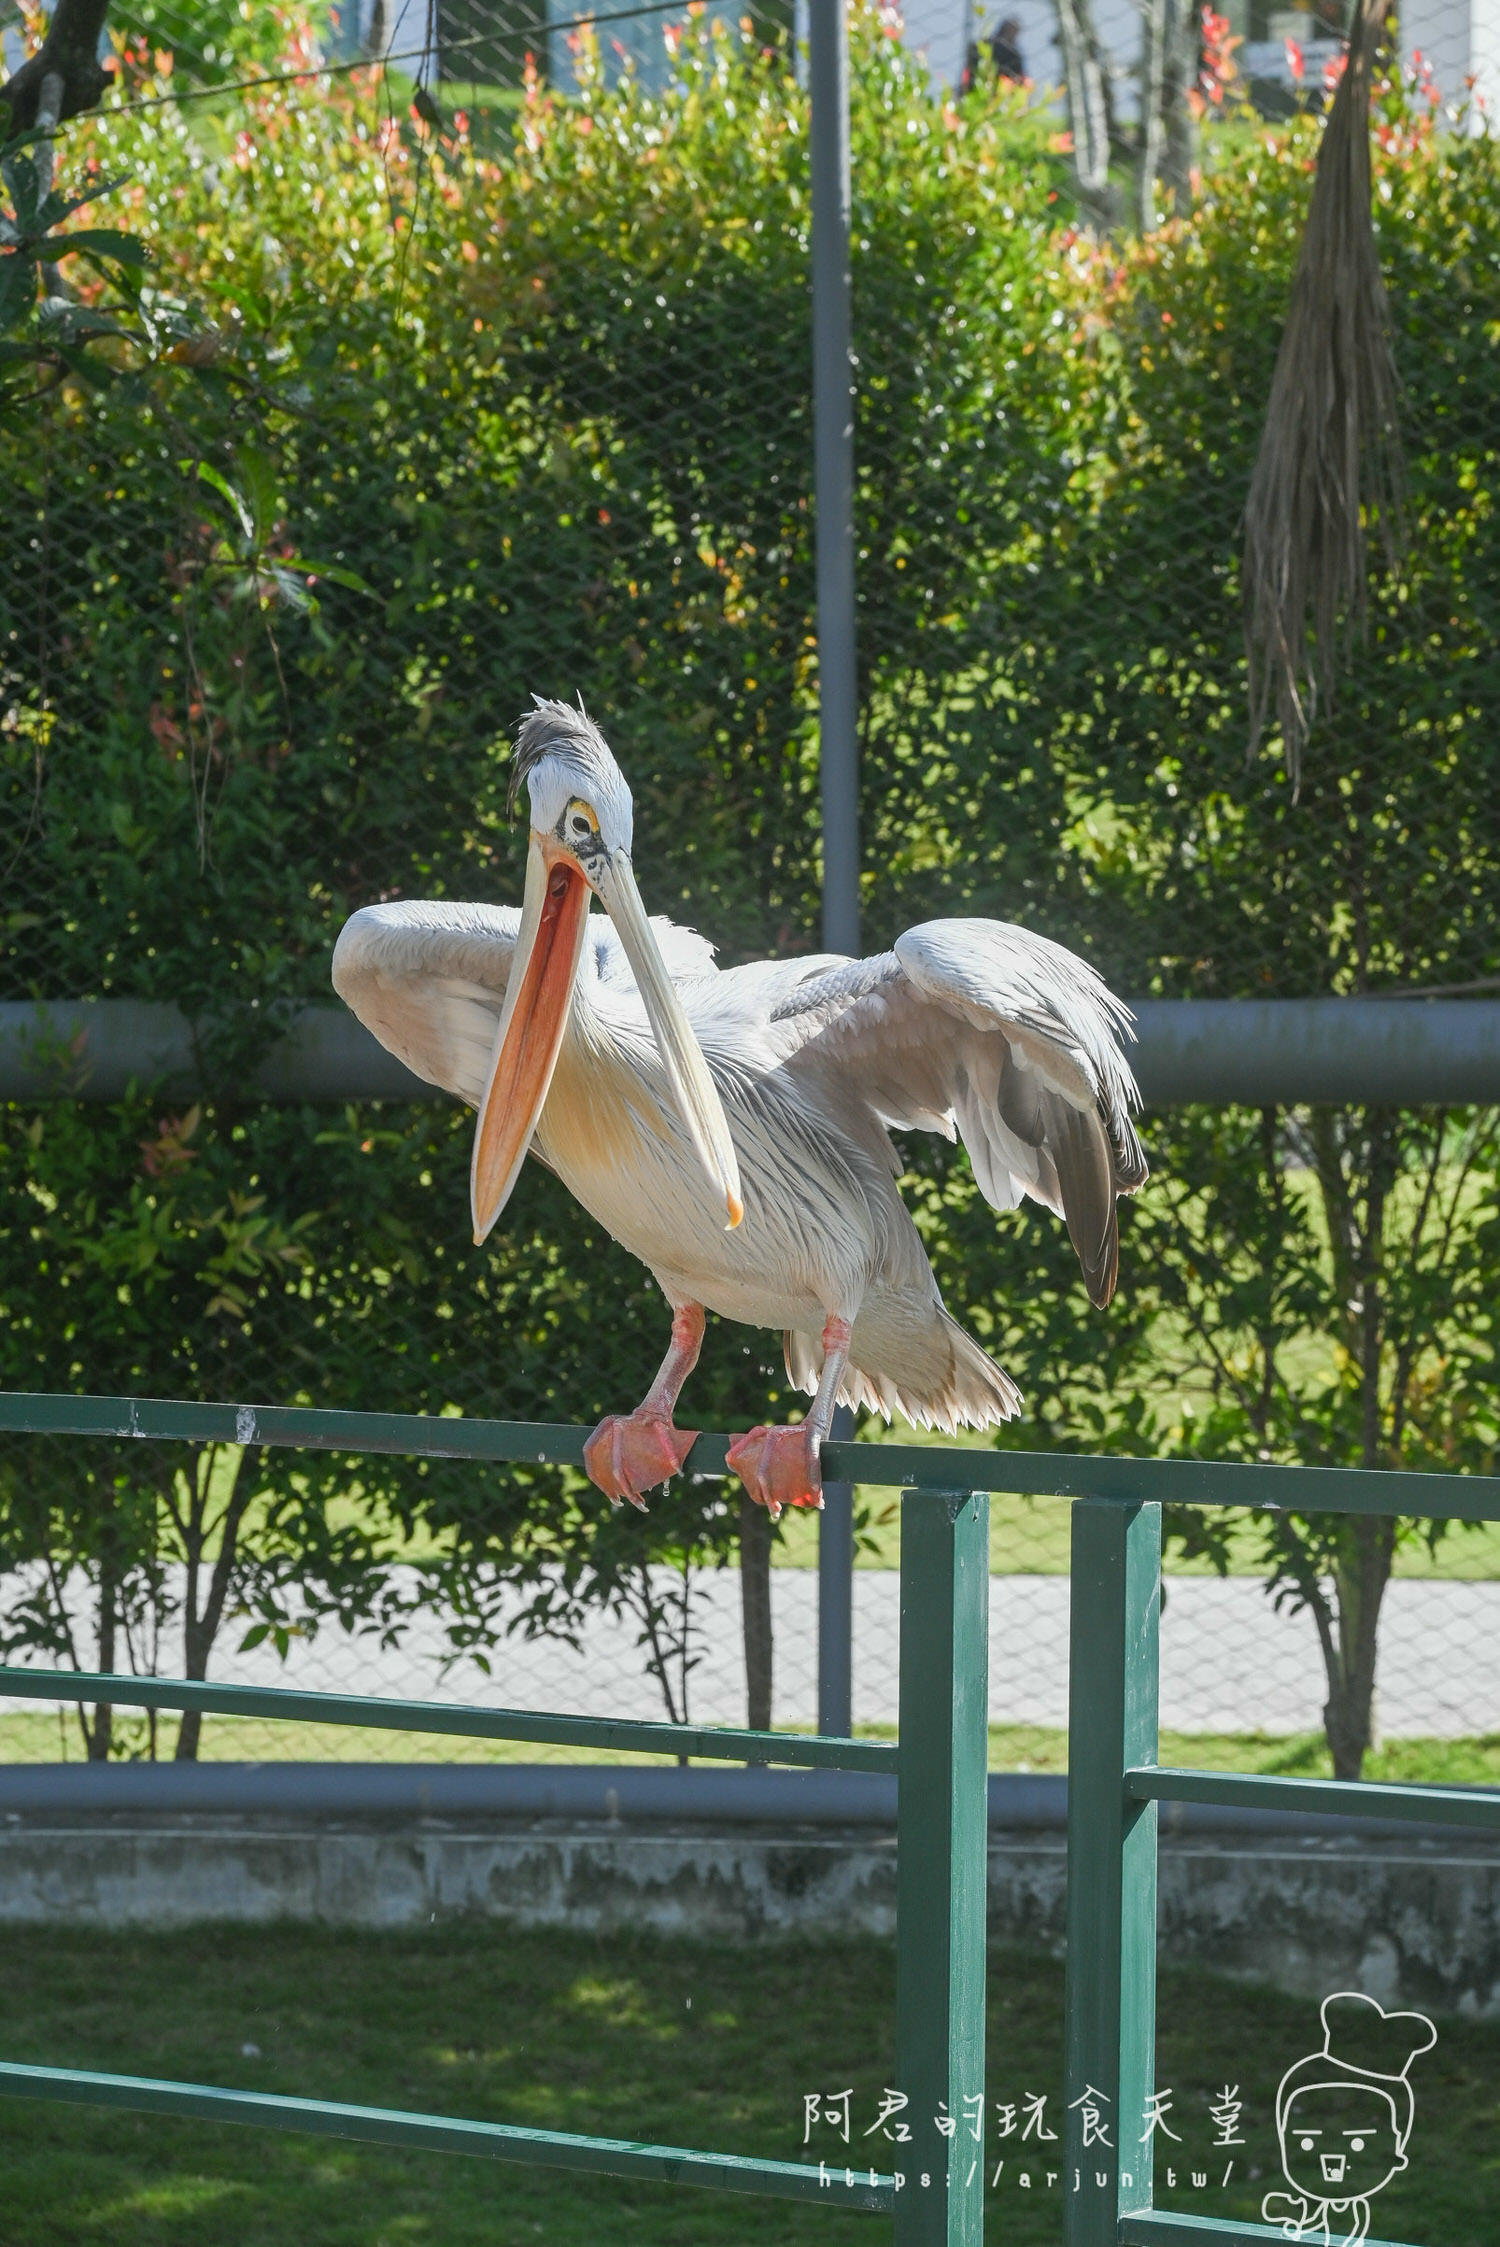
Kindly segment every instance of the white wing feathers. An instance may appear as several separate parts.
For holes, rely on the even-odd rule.
[[[341,930],[332,961],[332,983],[341,998],[373,1034],[419,1076],[478,1106],[487,1080],[520,920],[518,908],[424,900],[373,905],[354,914]]]
[[[665,916],[650,916],[650,923],[661,957],[675,985],[717,975],[715,944],[691,929],[677,925]],[[635,989],[635,980],[628,958],[611,922],[597,914],[590,921],[596,972],[602,985]]]
[[[519,908],[434,900],[381,903],[354,913],[340,934],[331,965],[336,992],[372,1033],[416,1074],[478,1106],[489,1075],[520,919]],[[651,923],[668,970],[677,981],[714,976],[714,947],[694,932],[657,917]],[[612,925],[599,914],[589,921],[593,971],[601,985],[633,988],[633,974]]]
[[[929,922],[905,932],[890,952],[869,959],[760,962],[720,974],[710,944],[693,932],[656,918],[652,930],[708,1052],[720,1068],[782,1069],[817,1086],[819,1108],[833,1121],[856,1105],[890,1129],[928,1129],[962,1137],[982,1192],[996,1209],[1010,1209],[1028,1194],[1064,1218],[1094,1302],[1109,1301],[1119,1265],[1116,1197],[1145,1183],[1146,1165],[1131,1118],[1139,1096],[1119,1043],[1130,1015],[1087,964],[1059,946],[1011,925],[978,919]],[[477,1106],[488,1077],[521,915],[513,908],[430,900],[375,905],[353,915],[340,935],[333,960],[334,987],[362,1022],[416,1073]],[[609,921],[595,915],[584,965],[604,988],[633,988],[633,976]]]
[[[1142,1185],[1148,1173],[1131,1117],[1139,1096],[1118,1042],[1131,1017],[1089,966],[1065,949],[1013,926],[985,920],[946,920],[909,929],[888,954],[815,972],[781,997],[770,1019],[791,1040],[785,1066],[814,1071],[847,1092],[857,1088],[887,1127],[960,1133],[982,1192],[995,1208],[1008,1210],[1028,1194],[1064,1217],[1093,1301],[1104,1304],[1113,1293],[1119,1261],[1115,1198]]]

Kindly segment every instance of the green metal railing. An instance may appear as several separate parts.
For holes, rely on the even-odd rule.
[[[1375,1516],[1412,1514],[1500,1520],[1500,1479],[834,1443],[821,1454],[827,1478],[902,1489],[899,1739],[894,1743],[113,1676],[67,1675],[69,1696],[132,1705],[795,1766],[888,1772],[898,1779],[895,2083],[906,2094],[913,2138],[890,2175],[41,2065],[0,2063],[0,2094],[232,2121],[298,2132],[780,2197],[893,2216],[897,2247],[982,2247],[985,2176],[966,2128],[945,2136],[937,2118],[962,2116],[984,2084],[990,1490],[1072,1499],[1065,2156],[1081,2187],[1063,2196],[1066,2247],[1237,2247],[1284,2236],[1273,2228],[1155,2210],[1149,2134],[1135,2146],[1128,2123],[1147,2111],[1155,2064],[1157,1804],[1164,1800],[1402,1819],[1500,1832],[1500,1795],[1459,1789],[1322,1782],[1159,1768],[1157,1757],[1162,1504],[1271,1506]],[[366,1453],[581,1465],[584,1428],[135,1399],[0,1394],[0,1432],[270,1444]],[[0,1667],[0,1695],[57,1700],[57,1672]],[[1080,2098],[1087,2087],[1116,2126],[1107,2142],[1086,2143]],[[693,1472],[724,1472],[726,1438],[703,1435],[688,1458]]]
[[[935,2125],[940,2106],[957,2116],[963,2092],[983,2085],[986,1865],[988,1496],[946,1491],[925,1471],[902,1504],[900,1735],[898,1743],[632,1721],[131,1677],[68,1675],[68,1696],[118,1704],[590,1747],[742,1762],[891,1773],[898,1781],[896,2076],[918,2117],[903,2171],[891,2174],[648,2144],[311,2099],[28,2064],[0,2063],[0,2094],[245,2123],[289,2131],[799,2200],[892,2216],[901,2247],[981,2240],[983,2166],[949,2164],[950,2147]],[[0,1395],[0,1432],[275,1444],[369,1453],[581,1465],[584,1428],[123,1399]],[[56,1701],[60,1682],[55,1671],[0,1667],[0,1695]],[[695,1471],[724,1471],[725,1438],[701,1438],[691,1457]]]
[[[1284,2239],[1280,2228],[1157,2210],[1153,2205],[1152,2138],[1144,2119],[1155,2082],[1158,1802],[1189,1801],[1256,1810],[1322,1812],[1500,1832],[1500,1794],[1448,1788],[1292,1779],[1168,1768],[1157,1765],[1162,1506],[1148,1497],[1091,1495],[1075,1506],[1072,1519],[1065,2093],[1067,2182],[1080,2185],[1065,2198],[1065,2247],[1236,2247]],[[1342,1470],[1243,1469],[1278,1490],[1264,1502],[1353,1514],[1445,1514],[1470,1519],[1500,1519],[1500,1480]],[[1085,2089],[1095,2092],[1094,2112],[1110,2118],[1109,2143],[1086,2143]],[[1176,1503],[1217,1504],[1206,1492],[1230,1469],[1204,1465],[1198,1494],[1172,1489]]]

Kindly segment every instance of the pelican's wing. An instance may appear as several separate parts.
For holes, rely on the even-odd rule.
[[[331,967],[335,990],[376,1037],[418,1075],[478,1106],[488,1077],[520,919],[519,908],[427,900],[371,905],[352,916],[340,934]],[[663,917],[653,917],[651,925],[673,982],[693,982],[717,975],[712,943]],[[600,914],[588,921],[594,966],[601,985],[634,989],[634,976],[613,925]]]
[[[478,1107],[489,1073],[521,916],[518,908],[429,900],[373,905],[353,914],[340,933],[332,964],[332,981],[340,997],[383,1044],[418,1075]]]
[[[651,916],[650,925],[665,965],[674,984],[719,974],[715,960],[716,946],[695,931],[680,926],[663,916]],[[634,975],[622,944],[610,920],[597,916],[591,923],[596,968],[601,984],[634,987]]]
[[[781,995],[771,1009],[772,1030],[788,1041],[783,1066],[817,1075],[834,1104],[856,1092],[885,1126],[960,1133],[982,1191],[994,1208],[1013,1208],[1026,1193],[1064,1218],[1093,1300],[1102,1306],[1113,1293],[1119,1260],[1115,1198],[1144,1184],[1148,1171],[1130,1115],[1140,1098],[1118,1041],[1129,1032],[1130,1013],[1087,964],[1063,948],[1011,925],[978,919],[935,921],[908,930],[887,955],[813,971]]]

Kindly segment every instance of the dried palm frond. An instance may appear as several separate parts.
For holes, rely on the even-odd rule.
[[[1371,76],[1392,0],[1358,0],[1345,69],[1324,132],[1309,213],[1246,508],[1244,594],[1250,701],[1250,754],[1255,752],[1273,707],[1294,786],[1318,701],[1331,702],[1338,650],[1368,623],[1368,540],[1376,538],[1385,567],[1396,569],[1403,542],[1403,480],[1389,314],[1374,235],[1369,130]]]

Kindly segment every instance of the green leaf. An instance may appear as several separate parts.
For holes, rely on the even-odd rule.
[[[237,464],[246,501],[255,527],[252,534],[259,544],[266,538],[278,513],[279,481],[277,467],[263,447],[241,441],[237,453]]]
[[[33,164],[27,157],[5,164],[4,176],[11,193],[19,230],[24,234],[31,234],[37,223],[40,204],[39,181]]]
[[[19,325],[36,300],[39,280],[39,268],[34,258],[20,250],[0,255],[0,331]]]
[[[128,175],[122,174],[102,182],[85,192],[68,198],[59,197],[48,200],[56,200],[60,206],[58,216],[64,218],[114,192],[125,183]]]
[[[78,252],[111,262],[133,267],[144,267],[147,262],[146,246],[136,237],[119,229],[90,228],[78,230],[49,238],[48,249],[53,260]]]
[[[46,319],[47,332],[56,334],[64,343],[80,344],[105,336],[119,338],[129,333],[119,322],[88,306],[68,304],[59,304],[49,310]]]
[[[360,574],[342,564],[326,562],[310,556],[298,554],[285,559],[288,567],[305,572],[356,592],[373,596],[373,589]]]
[[[249,508],[241,494],[222,472],[208,462],[200,460],[196,464],[196,472],[199,480],[207,484],[225,500],[234,511],[246,539],[253,539],[255,527]]]

